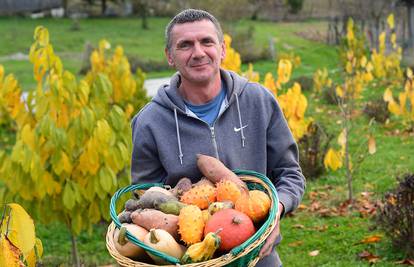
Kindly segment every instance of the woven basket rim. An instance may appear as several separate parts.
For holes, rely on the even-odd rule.
[[[231,254],[230,252],[217,258],[197,263],[186,264],[166,265],[162,265],[168,267],[174,267],[178,266],[195,267],[222,266],[226,265],[246,255],[259,246],[264,242],[276,226],[273,220],[269,225],[269,226],[259,238],[244,248],[241,252],[236,255]],[[106,246],[111,256],[122,266],[131,267],[154,266],[160,266],[147,263],[136,261],[122,255],[116,250],[113,238],[114,233],[116,226],[113,221],[108,227],[106,238]],[[240,177],[243,181],[258,183],[262,185],[268,192],[272,196],[271,191],[268,185],[263,181],[259,178],[248,174],[241,174]],[[256,257],[256,258],[251,260],[249,266],[254,266],[260,258]],[[270,210],[279,208],[274,202],[272,197],[271,199],[272,201]]]

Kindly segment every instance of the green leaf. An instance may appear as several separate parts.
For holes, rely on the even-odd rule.
[[[95,89],[96,97],[106,102],[108,101],[112,94],[112,85],[110,81],[107,76],[107,75],[100,73],[99,73],[93,85],[94,89]]]
[[[105,167],[102,167],[99,172],[99,177],[100,183],[102,187],[105,192],[110,192],[113,182],[113,178],[110,171]]]
[[[63,204],[67,209],[72,210],[75,204],[75,198],[74,193],[72,187],[69,182],[67,182],[64,188],[63,193]]]

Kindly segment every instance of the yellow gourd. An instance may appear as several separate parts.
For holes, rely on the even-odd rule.
[[[149,233],[145,236],[143,242],[147,245],[159,251],[176,258],[179,259],[182,257],[185,251],[185,247],[177,243],[171,234],[164,230],[160,229],[151,229]],[[148,254],[154,261],[157,265],[168,265],[169,262],[159,257],[154,255],[147,251]]]
[[[194,244],[189,247],[184,255],[181,260],[181,262],[185,264],[190,263],[195,263],[204,261],[208,260],[212,258],[215,252],[219,247],[221,242],[221,238],[215,233],[209,232],[205,237],[203,241]]]

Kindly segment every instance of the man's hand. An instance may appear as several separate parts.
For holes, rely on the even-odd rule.
[[[279,202],[279,205],[278,212],[275,219],[276,226],[275,227],[270,234],[266,240],[265,243],[261,249],[259,255],[260,258],[262,258],[270,254],[272,251],[273,246],[276,241],[276,238],[279,236],[280,232],[280,217],[283,212],[284,208],[283,204]]]

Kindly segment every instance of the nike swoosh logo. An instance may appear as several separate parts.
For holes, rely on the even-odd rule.
[[[239,128],[234,127],[234,131],[237,132],[238,132],[242,129],[247,127],[249,125],[245,125]]]

